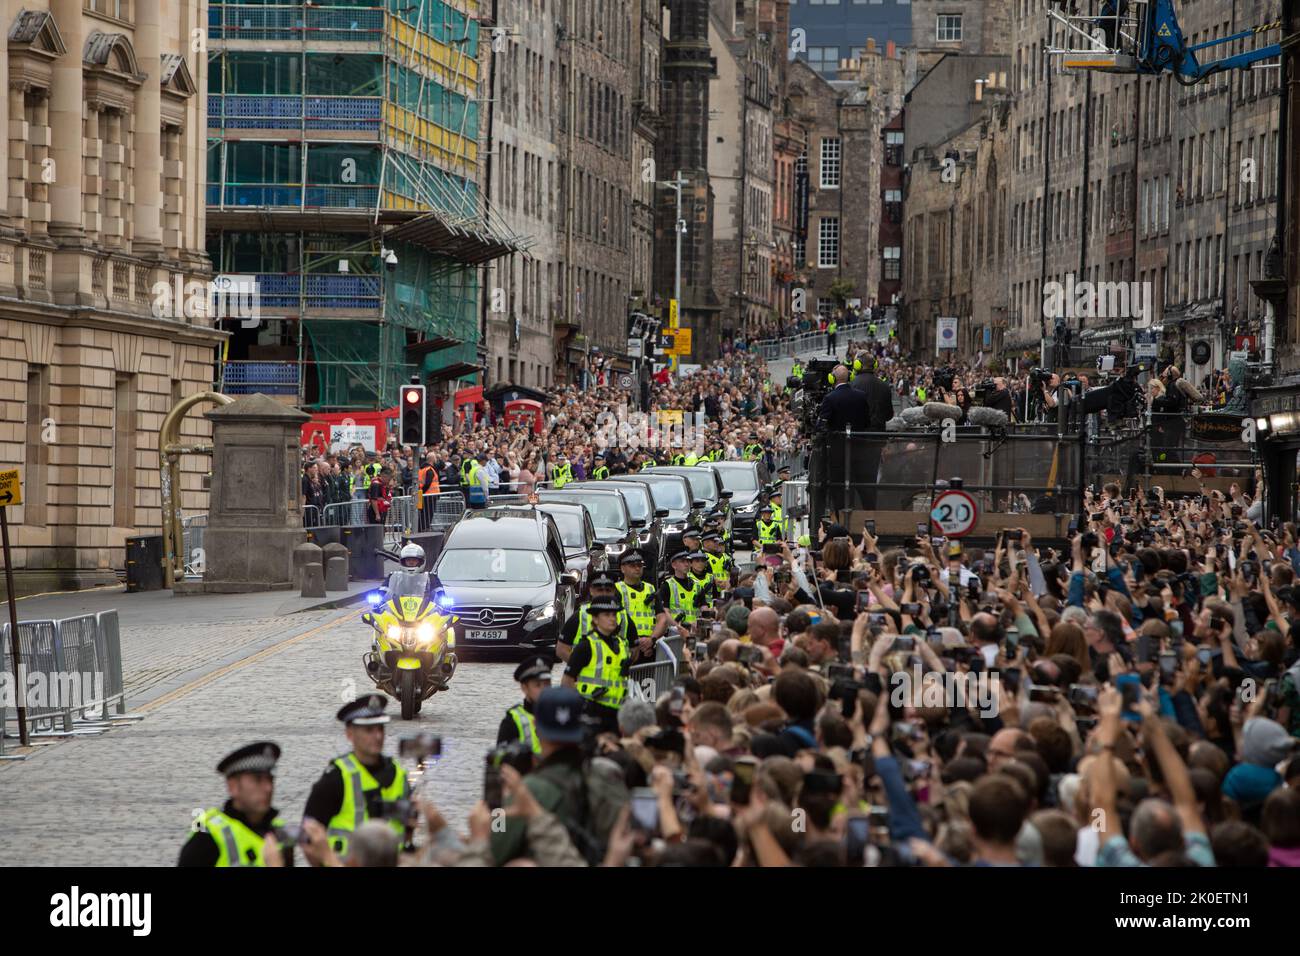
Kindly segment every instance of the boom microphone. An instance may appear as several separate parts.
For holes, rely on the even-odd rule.
[[[896,416],[889,419],[886,423],[886,431],[897,431],[906,430],[907,426],[906,420],[900,416]]]
[[[902,410],[900,417],[907,426],[919,426],[928,424],[928,419],[923,409],[917,406],[913,406]]]
[[[969,410],[967,417],[970,424],[996,430],[1006,428],[1009,423],[1009,418],[1006,412],[1001,410],[983,406],[975,406]]]
[[[960,407],[939,402],[927,402],[923,407],[923,412],[926,418],[933,421],[942,421],[949,420],[960,421],[963,417],[963,412]]]

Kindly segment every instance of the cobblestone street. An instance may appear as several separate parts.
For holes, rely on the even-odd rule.
[[[97,736],[48,744],[26,761],[0,764],[0,865],[174,865],[194,811],[223,803],[226,787],[214,768],[224,754],[255,739],[274,739],[284,750],[276,775],[276,805],[288,821],[298,820],[312,784],[332,758],[347,750],[341,726],[333,717],[342,702],[371,688],[360,661],[369,640],[356,608],[277,618],[186,626],[142,625],[122,630],[130,709],[146,717]],[[390,723],[386,751],[396,754],[399,737],[418,730],[440,734],[444,741],[444,757],[426,778],[429,794],[453,826],[462,831],[470,808],[481,794],[483,754],[494,743],[497,724],[517,695],[512,664],[471,662],[461,664],[449,690],[430,699],[416,721]],[[184,671],[187,683],[162,695],[156,692]]]

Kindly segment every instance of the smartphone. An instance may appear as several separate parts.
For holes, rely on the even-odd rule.
[[[879,559],[879,555],[874,552],[868,552],[865,557],[865,560],[869,563],[878,563]]]
[[[873,600],[873,595],[868,589],[862,589],[857,592],[857,596],[855,608],[859,613],[867,609],[871,604]]]
[[[864,865],[867,848],[870,844],[870,835],[871,819],[867,816],[848,817],[845,822],[845,858],[847,866],[860,866]]]
[[[867,519],[864,523],[864,527],[866,531],[870,536],[875,537],[876,531],[876,523],[874,519]]]
[[[909,635],[901,636],[895,637],[891,647],[891,652],[904,651],[911,652],[915,647],[915,638]]]
[[[783,552],[779,543],[766,543],[762,546],[764,555],[779,555]]]
[[[928,524],[924,522],[919,522],[917,525],[917,537],[920,538],[925,537],[929,534],[930,528]]]
[[[1140,679],[1137,674],[1121,674],[1114,678],[1115,685],[1121,691],[1124,709],[1121,715],[1123,719],[1133,722],[1141,722],[1141,717],[1133,709],[1140,697],[1141,686]]]
[[[922,609],[922,605],[914,602],[900,604],[900,613],[904,615],[915,616],[920,614]]]
[[[399,757],[412,759],[419,763],[432,756],[442,756],[442,742],[441,737],[431,734],[423,733],[418,735],[404,737],[399,740]]]
[[[684,707],[685,701],[685,688],[679,685],[672,688],[669,704],[669,713],[675,717],[680,717]]]
[[[852,665],[839,663],[832,663],[828,665],[826,675],[831,681],[840,680],[852,681],[854,677],[854,669]]]
[[[485,767],[484,784],[484,800],[490,810],[497,810],[502,808],[503,802],[503,786],[499,767],[493,763],[492,757],[490,753]]]
[[[697,661],[703,661],[707,659],[708,655],[708,644],[704,641],[697,641],[694,646],[693,653]],[[715,626],[720,630],[720,624]]]
[[[1021,676],[1021,672],[1019,668],[1013,667],[1008,667],[1001,670],[1001,679],[1009,691],[1014,693],[1019,691]]]
[[[1099,689],[1097,685],[1079,684],[1071,684],[1068,689],[1068,700],[1073,707],[1085,707],[1089,709],[1095,709],[1098,697]]]
[[[1072,518],[1069,523],[1067,529],[1067,535],[1072,536],[1078,532],[1078,522],[1077,518]]]
[[[1210,665],[1212,657],[1212,649],[1207,647],[1197,649],[1196,655],[1200,663],[1204,666]]]
[[[1006,531],[1004,540],[1018,542],[1023,539],[1023,531],[1020,529],[1011,529]]]
[[[836,583],[851,583],[852,579],[852,570],[838,570],[836,573]]]
[[[630,822],[633,829],[648,835],[656,835],[659,829],[659,819],[658,798],[654,790],[650,788],[635,788],[631,791],[630,800]]]
[[[774,569],[782,567],[784,563],[784,558],[779,554],[770,554],[765,556],[765,563],[770,567]]]
[[[1176,674],[1178,662],[1178,656],[1174,651],[1159,652],[1158,660],[1162,676],[1166,678],[1173,678]]]
[[[1036,702],[1054,703],[1058,701],[1060,696],[1059,689],[1053,686],[1041,685],[1030,685],[1029,690],[1029,701]]]
[[[737,758],[733,765],[733,782],[731,788],[730,799],[732,804],[742,806],[749,805],[754,776],[758,764],[756,759],[751,757]]]
[[[1136,641],[1135,658],[1138,663],[1145,663],[1151,660],[1151,641],[1149,635],[1143,634],[1138,634]]]
[[[1010,658],[1014,658],[1018,652],[1019,644],[1019,635],[1008,630],[1006,633],[1004,641],[1004,652],[1006,657]]]
[[[886,622],[886,613],[869,613],[868,618],[868,622],[869,626],[884,626]]]

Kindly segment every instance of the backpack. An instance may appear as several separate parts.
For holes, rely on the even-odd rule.
[[[476,481],[466,487],[466,503],[471,506],[485,506],[488,500],[486,491],[479,482]]]
[[[567,796],[576,810],[575,819],[561,819],[577,851],[593,867],[603,862],[612,830],[622,809],[631,799],[619,764],[605,758],[595,757],[582,764],[581,784],[570,784]]]

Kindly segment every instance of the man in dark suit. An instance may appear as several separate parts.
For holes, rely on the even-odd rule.
[[[887,421],[894,416],[893,390],[875,375],[875,357],[867,356],[864,360],[867,364],[852,381],[852,388],[867,396],[869,409],[869,432],[885,433]],[[864,509],[873,510],[877,507],[875,486],[879,479],[880,465],[884,445],[882,441],[863,442],[861,467],[864,471],[854,476],[870,485],[862,491],[861,497]]]
[[[849,369],[842,365],[837,365],[832,373],[835,384],[823,399],[819,411],[819,417],[831,432],[843,432],[847,427],[855,431],[868,431],[869,419],[869,405],[867,395],[849,386]]]
[[[837,365],[832,372],[834,386],[823,399],[818,415],[828,432],[827,474],[821,479],[827,486],[830,510],[849,509],[852,501],[863,502],[862,484],[875,482],[876,472],[870,470],[866,444],[860,439],[844,439],[846,427],[855,432],[866,432],[870,424],[870,407],[867,395],[849,385],[849,369],[843,365]],[[845,501],[844,481],[846,467],[850,469],[849,501]]]

